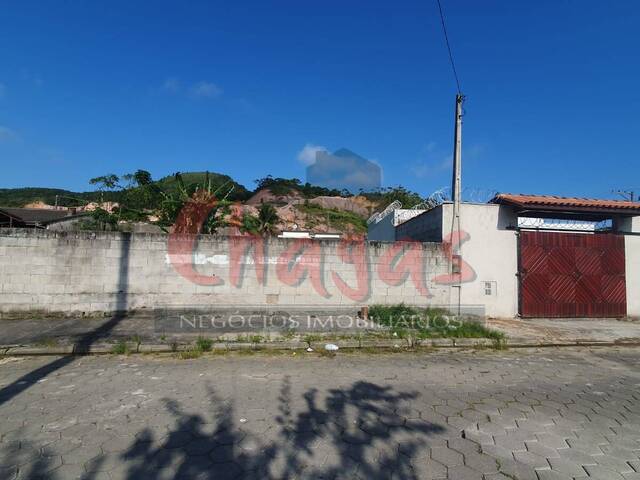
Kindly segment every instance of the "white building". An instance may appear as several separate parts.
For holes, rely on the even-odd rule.
[[[369,240],[450,243],[452,239],[453,266],[463,264],[463,271],[452,284],[458,296],[451,301],[463,306],[476,305],[483,306],[487,315],[498,317],[607,317],[640,316],[640,235],[640,203],[632,202],[541,196],[501,194],[486,204],[462,203],[460,213],[460,235],[453,218],[453,204],[449,202],[419,213],[404,221],[403,210],[396,210],[369,225]]]

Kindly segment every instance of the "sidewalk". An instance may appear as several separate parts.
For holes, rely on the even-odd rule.
[[[84,318],[51,318],[0,320],[0,353],[19,352],[52,353],[93,352],[108,353],[113,345],[119,342],[132,342],[139,351],[164,351],[190,345],[200,336],[215,339],[222,336],[225,340],[218,341],[217,348],[236,349],[247,347],[274,348],[305,348],[311,337],[318,344],[330,341],[346,348],[369,347],[407,347],[406,340],[380,337],[380,331],[370,330],[347,330],[329,329],[311,332],[303,329],[293,332],[280,328],[229,331],[212,329],[196,330],[186,333],[165,332],[158,328],[153,317],[146,315],[134,315],[124,317]],[[625,321],[613,319],[526,319],[492,319],[487,321],[487,327],[506,333],[506,347],[521,347],[632,344],[640,345],[640,322]],[[454,339],[444,338],[423,340],[420,346],[437,347],[469,347],[493,344],[489,339],[467,338]]]
[[[640,321],[633,321],[614,319],[492,319],[487,322],[488,327],[504,332],[511,343],[516,342],[532,342],[556,344],[571,343],[614,343],[618,342],[633,343],[640,343]]]

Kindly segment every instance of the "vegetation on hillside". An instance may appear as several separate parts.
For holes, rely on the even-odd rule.
[[[213,233],[232,224],[239,227],[241,231],[256,234],[267,234],[274,233],[281,221],[276,208],[268,202],[261,204],[256,215],[246,211],[237,218],[231,219],[232,204],[244,202],[258,191],[267,189],[276,196],[297,194],[308,200],[319,196],[354,197],[351,193],[304,183],[294,177],[289,179],[269,176],[256,180],[256,189],[252,192],[226,175],[207,172],[176,173],[154,181],[150,172],[143,170],[139,170],[121,176],[111,173],[90,179],[88,183],[96,189],[89,192],[74,192],[62,189],[36,188],[0,189],[0,206],[22,207],[29,203],[42,202],[49,205],[72,206],[81,206],[91,202],[115,202],[119,205],[111,213],[99,208],[80,224],[82,228],[92,230],[115,230],[123,222],[152,222],[165,229],[173,226],[180,212],[187,204],[193,206],[199,202],[215,205],[201,228],[201,233]],[[294,207],[305,216],[305,228],[327,227],[332,231],[350,233],[365,233],[367,228],[366,218],[354,212],[333,208],[327,208],[306,201]],[[396,199],[406,207],[411,207],[423,201],[420,195],[400,186],[359,193],[378,205],[376,210],[380,211]]]
[[[242,218],[242,224],[240,228],[241,232],[246,233],[250,233],[256,235],[264,235],[276,233],[279,219],[276,209],[270,204],[265,203],[260,205],[258,213],[258,218],[245,213]]]
[[[26,188],[0,189],[0,206],[11,207],[23,207],[28,204],[37,202],[41,202],[51,205],[55,205],[56,201],[56,196],[58,196],[58,205],[67,207],[80,206],[93,201],[100,201],[100,192],[75,192],[63,189],[26,187]],[[105,195],[105,201],[117,201],[118,196],[115,191],[114,194]]]
[[[348,191],[344,190],[331,189],[323,187],[312,185],[308,182],[303,184],[299,179],[295,178],[288,179],[282,178],[275,178],[270,175],[266,177],[255,180],[256,186],[256,192],[264,189],[268,189],[275,195],[286,195],[296,191],[306,198],[313,198],[319,196],[337,196],[348,197],[352,196]]]
[[[367,224],[365,218],[355,213],[347,211],[322,207],[322,206],[310,203],[305,201],[304,203],[295,205],[297,209],[306,215],[307,223],[307,227],[312,229],[316,224],[323,223],[332,229],[337,232],[365,233],[367,230]]]
[[[411,208],[425,201],[425,199],[419,194],[400,186],[394,187],[386,187],[374,192],[361,192],[361,195],[378,204],[378,211],[381,211],[393,202],[397,200],[402,204],[403,208]]]

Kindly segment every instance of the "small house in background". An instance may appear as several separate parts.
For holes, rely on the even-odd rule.
[[[78,213],[75,208],[56,209],[0,207],[0,227],[7,228],[31,228],[55,230],[74,230],[78,222],[86,218],[88,214],[84,212]]]

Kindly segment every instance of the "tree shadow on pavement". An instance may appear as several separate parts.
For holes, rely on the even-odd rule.
[[[128,307],[127,295],[128,291],[129,266],[131,243],[131,233],[121,233],[121,249],[118,264],[118,278],[115,307],[115,314],[97,328],[82,335],[74,345],[74,352],[82,354],[88,352],[93,344],[100,339],[107,338],[112,330],[125,318]],[[22,392],[56,371],[75,361],[77,357],[73,355],[66,355],[22,376],[10,384],[0,389],[0,405],[4,404]]]
[[[397,393],[390,387],[362,381],[354,383],[348,389],[331,389],[324,397],[314,388],[302,394],[302,408],[297,412],[292,405],[300,403],[298,399],[293,399],[289,380],[285,377],[278,401],[279,413],[275,419],[267,418],[239,426],[235,424],[236,415],[232,403],[221,401],[210,388],[209,399],[214,408],[211,421],[198,414],[187,414],[174,400],[165,400],[165,406],[176,418],[175,427],[166,435],[156,439],[151,428],[138,432],[137,441],[120,457],[127,465],[125,479],[165,478],[214,479],[239,478],[315,478],[411,479],[418,478],[413,465],[426,460],[430,436],[444,431],[442,426],[407,417],[406,402],[416,398],[417,393]],[[252,424],[261,424],[257,432]]]

